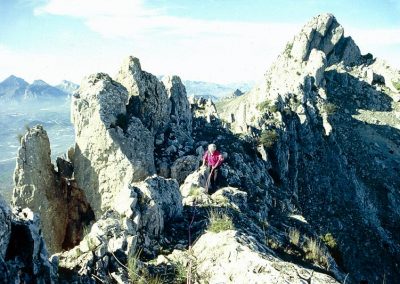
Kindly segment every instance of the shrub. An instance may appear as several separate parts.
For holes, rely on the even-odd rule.
[[[326,233],[325,235],[321,236],[322,241],[326,244],[325,245],[332,249],[336,248],[337,244],[335,239],[334,238],[331,233]]]
[[[128,258],[127,269],[128,267],[128,273],[130,280],[134,283],[145,283],[140,275],[139,262],[139,258],[141,251],[139,251],[134,254],[130,255]]]
[[[299,243],[300,238],[300,234],[299,230],[298,230],[295,228],[291,228],[289,231],[289,239],[291,243],[297,246]]]
[[[332,114],[336,112],[337,110],[337,106],[335,104],[331,103],[327,102],[329,103],[324,104],[323,109],[327,114]]]
[[[273,113],[278,111],[278,107],[269,100],[265,100],[265,101],[261,103],[256,106],[257,109],[262,112],[267,111]]]
[[[177,261],[173,263],[174,268],[175,276],[176,283],[185,283],[187,279],[187,269],[185,265],[181,261]]]
[[[393,86],[399,91],[400,91],[400,81],[394,82],[393,80],[392,82]]]
[[[321,248],[320,244],[316,239],[312,238],[310,238],[306,243],[304,250],[305,250],[306,254],[306,258],[312,261],[316,264],[319,264],[326,267],[328,266],[328,259],[325,251]]]
[[[293,57],[291,55],[291,51],[293,47],[293,43],[292,42],[288,42],[285,48],[284,52],[289,58]]]
[[[201,188],[194,186],[192,186],[189,191],[188,195],[190,196],[197,197],[201,195],[201,190],[202,192]]]
[[[209,219],[209,224],[207,229],[212,232],[218,233],[219,232],[227,230],[234,229],[234,226],[231,218],[225,213],[220,212],[217,210],[211,209],[213,210],[210,210],[208,215]]]
[[[259,143],[267,148],[271,148],[274,145],[278,138],[278,134],[277,134],[276,130],[263,130],[259,138]]]

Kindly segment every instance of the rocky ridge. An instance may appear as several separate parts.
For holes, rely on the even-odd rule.
[[[343,36],[343,29],[332,15],[324,14],[313,18],[289,44],[266,75],[264,84],[245,94],[216,105],[212,101],[199,98],[187,99],[185,87],[177,75],[160,81],[151,74],[142,70],[139,60],[133,57],[127,59],[114,79],[103,72],[86,77],[72,99],[72,120],[75,126],[75,147],[57,161],[57,170],[50,164],[47,134],[40,126],[30,129],[21,142],[15,176],[14,203],[38,212],[43,221],[43,235],[53,255],[50,262],[42,258],[43,265],[59,271],[56,279],[54,270],[41,270],[40,277],[51,277],[51,281],[65,283],[117,283],[162,281],[168,283],[239,283],[243,282],[260,283],[349,283],[391,281],[395,283],[399,276],[397,272],[399,245],[396,235],[399,222],[397,180],[385,181],[379,178],[385,169],[393,177],[398,162],[395,129],[375,129],[366,123],[356,124],[354,116],[363,119],[369,116],[356,108],[361,106],[383,120],[385,112],[397,107],[395,99],[399,73],[369,55],[362,56],[354,41]],[[216,143],[227,158],[221,169],[223,181],[219,190],[211,195],[206,194],[207,171],[199,163],[208,143]],[[1,252],[5,251],[10,239],[11,210],[3,206],[0,222]],[[372,132],[375,137],[365,149],[365,135]],[[374,154],[373,172],[367,155]],[[57,224],[60,234],[49,236]],[[354,145],[363,162],[356,160]],[[56,223],[62,214],[67,222]],[[374,190],[382,186],[387,190],[382,193]],[[357,131],[348,131],[349,122]],[[382,267],[376,266],[375,259],[380,259]],[[40,225],[35,222],[34,229],[39,232]],[[28,269],[29,278],[36,274]],[[395,127],[397,120],[389,121]],[[46,178],[44,185],[39,177]]]

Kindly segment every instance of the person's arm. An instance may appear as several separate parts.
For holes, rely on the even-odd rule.
[[[217,163],[215,164],[213,168],[215,168],[222,164],[222,163],[224,160],[224,158],[222,154],[219,154]]]

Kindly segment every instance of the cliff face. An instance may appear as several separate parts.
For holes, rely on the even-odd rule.
[[[273,164],[270,172],[276,185],[292,195],[292,201],[296,211],[301,212],[319,234],[332,233],[338,241],[337,261],[355,280],[382,281],[386,279],[396,282],[399,278],[398,270],[400,250],[399,227],[400,214],[397,206],[400,199],[398,174],[399,162],[398,150],[399,146],[398,92],[392,83],[400,81],[400,74],[384,62],[369,55],[362,56],[353,40],[343,36],[343,29],[332,15],[324,14],[312,19],[291,42],[266,74],[264,83],[246,95],[230,101],[219,107],[221,117],[230,122],[233,130],[258,137],[266,150],[265,158]],[[380,265],[376,266],[375,259],[380,259]]]

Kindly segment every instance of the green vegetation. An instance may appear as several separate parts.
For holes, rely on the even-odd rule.
[[[200,187],[192,186],[189,191],[189,195],[188,193],[189,196],[197,197],[201,195],[202,189]]]
[[[175,275],[175,279],[176,283],[186,283],[188,271],[187,272],[187,267],[181,261],[177,261],[173,263]]]
[[[129,256],[128,259],[128,263],[127,267],[128,269],[128,273],[130,280],[134,283],[142,283],[139,281],[142,281],[142,277],[140,275],[139,262],[139,258],[141,251],[139,251],[134,254]]]
[[[306,254],[306,259],[313,261],[315,264],[319,264],[325,267],[327,267],[329,262],[328,263],[328,258],[326,253],[323,248],[321,248],[320,244],[316,239],[312,238],[310,238],[306,243],[304,249],[304,250]]]
[[[324,242],[326,246],[327,246],[331,249],[332,249],[336,248],[337,244],[336,240],[334,238],[331,233],[326,233],[325,235],[321,236],[322,241]]]
[[[234,229],[234,226],[231,217],[226,214],[214,209],[213,209],[211,210],[210,210],[208,215],[209,219],[208,231],[214,232],[216,233],[227,230]]]
[[[267,111],[271,113],[274,113],[278,111],[278,108],[276,104],[274,104],[269,100],[265,100],[265,101],[261,103],[256,106],[257,109],[262,112]]]
[[[300,234],[299,230],[295,228],[291,228],[289,231],[289,239],[292,244],[297,246],[299,244],[300,238]]]
[[[293,42],[288,42],[285,48],[284,53],[285,54],[289,57],[287,58],[291,58],[292,57],[291,55],[291,51],[293,47]]]
[[[396,81],[392,81],[393,86],[399,91],[400,91],[400,81],[394,82]]]
[[[277,130],[263,130],[259,138],[259,144],[260,144],[267,148],[271,148],[276,142],[278,139],[278,135],[276,131]]]
[[[326,112],[328,114],[332,114],[336,112],[337,110],[337,106],[334,104],[329,102],[325,104],[324,104],[323,108],[324,112]]]

